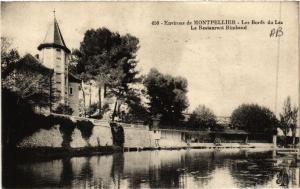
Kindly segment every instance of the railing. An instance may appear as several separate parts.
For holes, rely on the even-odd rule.
[[[62,117],[66,117],[73,121],[73,122],[78,121],[83,121],[83,120],[92,122],[95,126],[107,126],[109,122],[108,120],[103,120],[105,119],[99,120],[100,119],[89,118],[74,116],[63,114],[61,114],[51,113],[51,115]]]
[[[140,124],[132,124],[119,122],[123,127],[132,128],[145,129],[149,130],[149,126]]]

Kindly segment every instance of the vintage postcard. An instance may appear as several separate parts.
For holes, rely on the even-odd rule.
[[[300,188],[300,131],[299,106],[300,102],[299,51],[299,3],[282,1],[216,2],[171,1],[163,2],[126,1],[88,2],[12,2],[1,1],[1,87],[2,187],[9,188],[216,188]]]

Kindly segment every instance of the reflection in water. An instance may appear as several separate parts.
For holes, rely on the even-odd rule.
[[[5,180],[5,186],[10,187],[66,187],[87,188],[91,187],[102,188],[205,188],[260,187],[299,187],[299,169],[293,159],[287,160],[282,158],[272,159],[272,152],[259,152],[235,150],[190,150],[168,151],[156,151],[129,152],[103,156],[81,157],[66,158],[59,160],[55,160],[44,162],[36,162],[16,163],[10,167],[10,171],[6,172],[3,178],[14,178]]]
[[[117,188],[120,188],[120,183],[124,168],[124,157],[123,153],[116,153],[114,154],[113,155],[113,159],[111,173],[111,177],[115,186],[117,186]]]
[[[281,186],[288,186],[289,182],[289,180],[288,169],[286,168],[282,168],[278,174],[277,177],[276,183],[280,185]]]
[[[60,186],[65,186],[65,187],[69,186],[68,187],[72,185],[72,181],[74,177],[73,176],[72,161],[71,163],[70,158],[66,158],[62,160],[62,167],[63,167],[62,169],[60,181]]]

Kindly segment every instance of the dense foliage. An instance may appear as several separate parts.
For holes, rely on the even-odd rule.
[[[159,72],[155,69],[151,69],[144,81],[144,84],[146,87],[150,102],[149,104],[150,108],[150,111],[153,116],[161,115],[161,122],[164,124],[176,124],[185,117],[181,114],[188,106],[188,100],[186,95],[187,93],[187,80],[182,77],[174,77],[170,75],[165,75]]]
[[[49,106],[51,100],[53,102],[59,99],[54,94],[54,88],[51,92],[51,78],[54,71],[45,67],[40,63],[32,55],[28,54],[16,62],[10,63],[2,73],[2,87],[14,92],[18,95],[18,97],[26,101],[31,104],[36,106],[43,107]]]
[[[126,113],[124,111],[120,111],[120,108],[117,109],[117,113],[121,119],[122,121],[130,123],[141,122],[145,123],[149,122],[150,116],[149,110],[147,106],[146,102],[143,101],[144,95],[143,93],[133,92],[135,93],[129,93],[127,94],[124,102],[128,107]]]
[[[202,105],[199,105],[193,112],[190,117],[187,124],[189,128],[191,128],[197,130],[201,130],[214,129],[216,126],[216,117],[212,110]]]
[[[82,136],[86,141],[90,146],[89,142],[89,138],[92,136],[94,125],[92,122],[84,120],[80,121],[78,121],[76,122],[76,126],[81,132]]]
[[[72,115],[74,111],[69,105],[63,104],[61,103],[51,112],[59,114]]]
[[[278,121],[276,117],[273,112],[271,112],[268,108],[264,107],[254,104],[243,104],[238,107],[238,108],[234,110],[231,116],[231,125],[240,129],[242,129],[251,132],[268,132],[272,135],[275,129],[276,129],[278,125]]]
[[[57,117],[52,117],[52,119],[54,122],[54,124],[58,124],[59,126],[60,133],[61,133],[63,138],[62,147],[65,148],[70,148],[71,146],[72,139],[72,135],[76,126],[69,118],[61,117],[55,118]]]
[[[1,37],[1,73],[3,78],[3,73],[5,72],[7,68],[10,64],[15,63],[20,59],[20,56],[17,50],[11,48],[11,40],[5,37]]]

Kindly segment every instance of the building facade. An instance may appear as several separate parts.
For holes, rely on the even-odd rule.
[[[53,22],[48,26],[48,30],[42,43],[38,47],[39,52],[38,57],[39,61],[46,67],[54,71],[52,78],[51,95],[58,97],[58,102],[54,103],[50,105],[50,109],[54,109],[59,104],[67,105],[71,107],[73,111],[73,115],[79,116],[80,88],[81,80],[77,78],[69,72],[70,54],[71,52],[68,47],[67,47],[60,29],[57,21],[55,16]]]
[[[68,70],[70,51],[67,47],[65,43],[58,24],[56,18],[54,18],[54,21],[49,27],[43,42],[38,46],[39,54],[39,59],[42,64],[46,67],[50,69],[54,70],[52,82],[52,95],[57,95],[59,98],[59,102],[63,104],[68,104],[69,90],[69,74]]]

